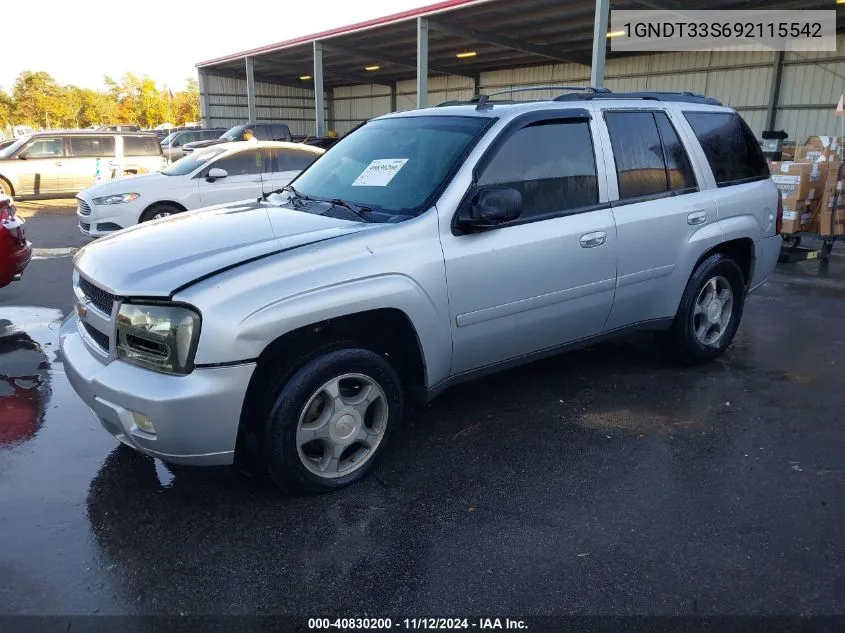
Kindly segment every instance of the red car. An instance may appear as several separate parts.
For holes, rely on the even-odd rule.
[[[32,251],[31,243],[26,240],[23,227],[24,222],[23,218],[17,217],[15,207],[11,198],[0,194],[0,288],[20,278],[25,268],[31,259]]]

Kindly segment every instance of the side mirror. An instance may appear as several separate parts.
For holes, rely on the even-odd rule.
[[[227,178],[228,174],[226,170],[219,168],[211,168],[208,173],[206,179],[209,182],[213,182],[219,179]]]
[[[25,151],[18,154],[17,158],[21,160],[27,160],[29,157],[28,153]]]
[[[458,212],[458,224],[471,230],[483,230],[495,228],[503,224],[519,218],[522,210],[522,197],[520,192],[513,188],[501,187],[478,189],[466,204]]]

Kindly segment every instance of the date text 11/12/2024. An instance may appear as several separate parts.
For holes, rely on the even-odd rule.
[[[527,630],[528,626],[523,620],[506,618],[406,618],[398,620],[393,620],[389,618],[308,618],[308,630],[389,630],[393,629],[416,630]]]

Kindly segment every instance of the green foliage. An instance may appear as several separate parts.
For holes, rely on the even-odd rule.
[[[26,124],[38,128],[52,129],[61,128],[84,128],[94,125],[133,123],[147,129],[168,121],[174,125],[199,120],[199,92],[196,80],[188,79],[184,90],[175,91],[170,99],[167,89],[159,90],[154,81],[146,75],[139,77],[129,72],[118,80],[104,76],[104,90],[92,90],[71,85],[62,87],[45,71],[24,71],[18,77],[9,96],[0,90],[0,127],[16,124]]]

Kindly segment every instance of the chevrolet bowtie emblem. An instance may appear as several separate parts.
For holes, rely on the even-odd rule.
[[[80,318],[82,318],[86,317],[88,312],[88,308],[84,305],[82,303],[78,303],[77,306],[77,312]]]

